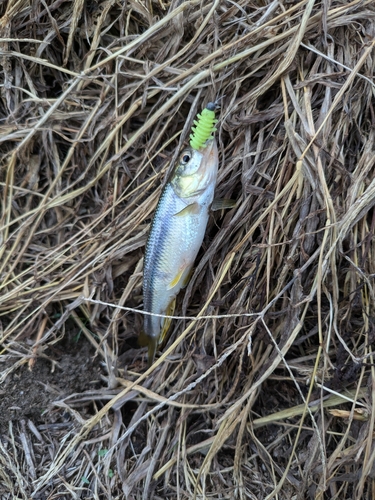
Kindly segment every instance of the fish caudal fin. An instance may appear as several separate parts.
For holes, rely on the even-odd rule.
[[[159,336],[153,336],[149,335],[144,331],[142,330],[138,338],[138,344],[142,347],[148,347],[148,365],[149,367],[153,364],[157,348],[164,340],[169,329],[171,322],[171,318],[165,318],[162,322],[161,330]],[[175,297],[170,303],[166,311],[165,310],[165,315],[172,316],[174,312],[176,299],[175,301]]]
[[[138,341],[138,342],[141,347],[148,347],[148,367],[149,367],[153,364],[156,352],[157,347],[159,343],[158,338],[149,336],[143,331],[142,330],[139,336]]]
[[[149,340],[148,347],[148,367],[151,367],[154,361],[157,347],[158,345],[158,340],[154,338],[152,338]]]

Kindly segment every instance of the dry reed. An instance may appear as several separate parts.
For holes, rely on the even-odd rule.
[[[0,248],[1,405],[0,433],[0,498],[171,499],[375,499],[374,401],[375,397],[374,339],[375,119],[375,8],[373,0],[217,0],[212,2],[151,0],[54,2],[11,0],[0,5],[0,187],[1,191]],[[142,260],[148,228],[164,180],[188,134],[193,116],[209,101],[221,98],[218,131],[220,170],[216,196],[237,199],[237,208],[212,215],[192,279],[180,298],[171,336],[155,364],[146,371],[145,350],[137,348],[135,339],[142,325]]]

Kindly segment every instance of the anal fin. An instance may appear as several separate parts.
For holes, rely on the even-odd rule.
[[[158,344],[160,344],[163,342],[168,331],[172,320],[172,318],[164,318],[162,325],[161,333],[160,334]],[[176,299],[174,298],[170,303],[167,308],[164,315],[171,316],[173,315],[175,309]]]

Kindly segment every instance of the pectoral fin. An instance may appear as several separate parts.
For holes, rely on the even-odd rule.
[[[234,208],[236,205],[236,200],[232,199],[217,199],[215,198],[212,203],[211,208],[212,211],[218,211],[218,210]]]
[[[196,202],[193,203],[187,206],[180,211],[175,214],[174,213],[174,217],[183,217],[189,215],[195,215],[199,214],[201,209],[200,205]]]

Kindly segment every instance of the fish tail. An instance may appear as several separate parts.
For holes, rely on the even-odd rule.
[[[151,367],[154,361],[155,356],[157,347],[158,346],[158,342],[156,338],[150,338],[148,346],[148,367]]]
[[[151,335],[146,333],[147,327],[140,332],[138,339],[138,344],[142,347],[148,347],[148,364],[149,368],[153,363],[158,345],[162,344],[165,339],[171,323],[171,318],[167,317],[162,320],[161,324],[159,323],[158,327],[161,328],[160,332],[151,326],[150,331],[158,331],[158,335]],[[174,297],[169,304],[165,312],[166,316],[172,316],[174,312],[175,308],[176,299]]]
[[[158,339],[155,337],[147,335],[143,330],[139,335],[138,342],[141,347],[148,347],[148,367],[149,367],[153,364],[158,344]]]

